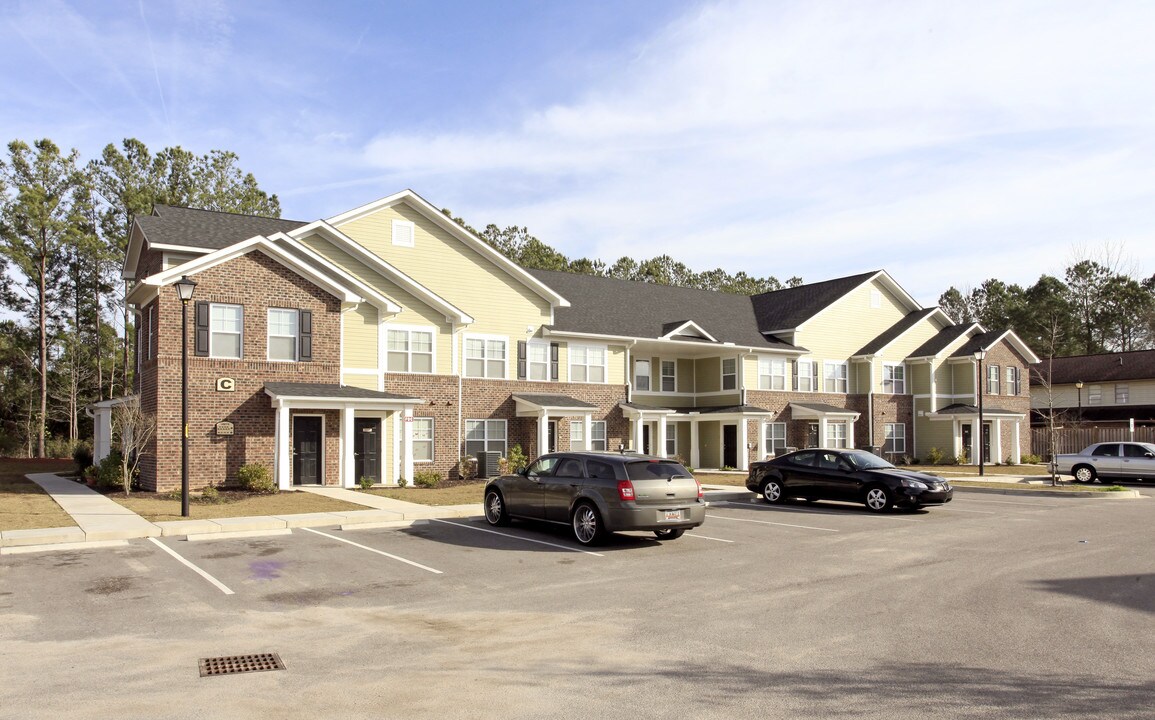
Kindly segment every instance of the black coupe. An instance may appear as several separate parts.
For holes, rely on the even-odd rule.
[[[897,506],[912,509],[928,505],[940,505],[952,501],[953,490],[947,481],[937,476],[898,468],[881,458],[867,451],[811,448],[783,455],[768,461],[751,463],[746,488],[760,494],[767,503],[779,503],[788,498],[802,498],[809,501],[830,500],[863,503],[870,511],[883,512]]]

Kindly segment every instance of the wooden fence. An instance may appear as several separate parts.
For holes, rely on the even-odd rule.
[[[1148,426],[1136,427],[1133,434],[1128,427],[1097,427],[1084,425],[1080,427],[1066,427],[1055,430],[1056,449],[1058,454],[1075,453],[1096,442],[1125,441],[1155,443],[1155,427]],[[1050,460],[1049,453],[1048,432],[1047,428],[1032,427],[1031,432],[1031,441],[1032,453],[1046,461]]]

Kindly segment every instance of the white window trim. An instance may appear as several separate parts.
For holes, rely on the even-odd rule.
[[[787,445],[787,423],[783,422],[764,422],[762,429],[762,440],[764,447],[765,453],[771,455],[775,455],[774,437],[769,431],[777,427],[782,428],[782,446],[784,449]]]
[[[384,373],[427,374],[437,374],[437,349],[438,331],[436,327],[432,326],[411,325],[405,324],[384,323],[383,341],[384,345],[384,360],[383,369]],[[388,356],[390,352],[388,345],[388,334],[390,330],[411,332],[429,332],[431,336],[432,355],[431,362],[431,369],[428,373],[410,370],[402,371],[391,371],[388,367]],[[408,367],[412,367],[413,350],[408,350],[407,354],[409,358]]]
[[[608,366],[609,354],[608,345],[585,343],[570,343],[567,348],[567,381],[585,384],[607,384],[609,380]],[[590,349],[597,351],[601,350],[602,360],[600,365],[588,363]],[[574,366],[586,367],[586,380],[574,380],[573,371]],[[587,363],[574,363],[575,354],[574,350],[580,348],[586,350]],[[601,367],[603,380],[589,380],[589,369],[593,367]]]
[[[417,459],[415,450],[413,462],[418,465],[423,463],[430,464],[435,461],[436,423],[435,418],[431,417],[418,416],[414,416],[412,421],[415,426],[419,422],[429,421],[430,425],[430,438],[427,440],[420,440],[415,437],[410,441],[415,448],[418,443],[423,443],[428,442],[430,449],[428,460],[423,460]]]
[[[1115,400],[1115,404],[1122,405],[1129,404],[1130,393],[1129,390],[1129,383],[1116,383],[1114,392]]]
[[[468,424],[478,422],[482,423],[485,430],[485,435],[484,442],[487,449],[491,441],[496,439],[490,437],[488,431],[489,423],[498,422],[502,424],[502,441],[505,445],[505,451],[502,455],[507,457],[509,451],[508,420],[499,418],[464,418],[462,426],[464,430],[463,447],[468,455],[468,443],[478,441],[468,439]]]
[[[795,360],[795,370],[794,377],[798,377],[798,387],[797,392],[801,392],[812,393],[819,392],[817,385],[821,381],[821,377],[818,373],[818,363],[814,358],[804,357]],[[808,389],[803,389],[801,381],[804,376],[801,371],[804,364],[809,365],[811,372],[806,375],[812,386]]]
[[[724,357],[720,359],[720,387],[722,392],[731,392],[738,389],[738,377],[740,364],[738,358],[728,358]],[[734,373],[726,373],[725,366],[727,360],[734,362]],[[734,386],[730,388],[726,388],[726,378],[731,375],[734,379]]]
[[[761,356],[758,359],[758,389],[769,391],[787,391],[788,362],[785,358]],[[781,366],[781,375],[774,374],[774,364],[778,362]],[[774,378],[781,377],[781,388],[774,388]],[[763,377],[767,379],[767,387],[762,386]],[[765,365],[766,372],[763,371]]]
[[[905,363],[885,362],[882,365],[883,369],[882,382],[882,394],[901,395],[906,394],[906,382],[907,376]],[[890,390],[887,389],[887,384],[886,370],[889,368],[900,368],[903,374],[902,385],[902,391],[895,390],[896,383],[892,372]]]
[[[300,358],[300,310],[294,308],[268,307],[266,311],[266,360],[270,362],[293,363],[299,362]],[[285,338],[290,336],[272,334],[271,316],[274,311],[294,313],[295,334],[291,336],[293,340],[293,359],[271,358],[271,341],[274,337],[279,338]],[[242,317],[242,330],[243,328],[243,315]]]
[[[391,240],[393,245],[403,247],[415,247],[415,233],[416,225],[411,221],[393,219],[391,226]],[[408,242],[403,241],[399,241],[398,227],[407,229]]]
[[[663,440],[663,447],[666,453],[666,457],[673,458],[678,455],[678,427],[676,423],[666,423],[666,436]],[[673,444],[671,450],[671,440]]]
[[[461,348],[461,376],[480,379],[497,379],[504,380],[509,378],[510,348],[509,336],[480,334],[463,334]],[[505,365],[502,377],[496,378],[487,375],[473,376],[468,375],[466,370],[470,359],[467,354],[467,345],[469,340],[500,341],[505,344]],[[490,361],[488,357],[484,360],[485,368]]]
[[[884,434],[883,451],[886,452],[887,433],[887,429],[894,428],[901,428],[902,432],[900,439],[897,435],[891,437],[890,440],[892,443],[896,440],[902,439],[902,449],[893,449],[889,451],[893,454],[906,454],[906,423],[884,423]]]
[[[826,447],[837,449],[844,449],[848,447],[849,441],[849,430],[847,421],[830,421],[826,423],[827,435],[824,441]],[[840,438],[835,438],[835,428],[841,428],[842,434]],[[842,440],[840,445],[834,442],[835,439]]]
[[[634,389],[639,392],[653,392],[653,383],[652,362],[650,358],[636,358],[633,363],[632,374],[634,385]],[[638,367],[641,363],[645,363],[648,370],[647,374],[641,376],[638,372]],[[645,377],[647,380],[647,387],[643,389],[638,386],[638,377]]]
[[[595,420],[591,422],[591,436],[589,440],[589,449],[594,450],[594,442],[601,442],[604,446],[598,451],[608,451],[608,440],[606,436],[607,429],[605,420]],[[601,429],[601,436],[600,441],[597,437],[596,431],[599,426]]]
[[[678,383],[677,360],[659,359],[659,391],[665,393],[670,393],[677,392]],[[664,380],[668,377],[672,378],[673,386],[672,390],[666,390],[664,386]],[[669,362],[673,367],[673,374],[668,376],[664,372],[664,365]]]
[[[526,374],[525,381],[536,382],[550,382],[552,378],[551,371],[551,355],[550,350],[551,346],[550,342],[544,340],[531,338],[526,341]],[[536,363],[532,360],[532,349],[537,348],[544,350],[544,361]],[[544,376],[540,379],[533,378],[532,368],[534,364],[544,365]]]
[[[209,303],[209,357],[213,359],[244,360],[244,350],[245,316],[244,305],[233,303]],[[214,347],[213,338],[217,333],[213,327],[213,309],[220,307],[235,307],[240,308],[240,332],[236,333],[239,337],[239,342],[238,346],[239,354],[236,356],[222,356],[214,353]],[[226,333],[231,335],[234,333]]]
[[[987,367],[986,389],[985,392],[989,395],[997,395],[1001,394],[1001,369],[999,365],[992,364]],[[994,379],[994,388],[991,382],[992,374]]]
[[[822,392],[826,393],[845,394],[849,394],[849,363],[846,361],[828,360],[824,360],[822,364],[822,373],[819,380],[822,384]],[[836,367],[840,367],[844,370],[844,374],[841,379],[845,387],[841,390],[837,389],[840,378],[836,374],[833,380],[835,389],[831,390],[826,388],[826,369],[831,366]]]
[[[151,360],[153,355],[153,345],[156,332],[156,303],[149,306],[147,341],[147,346],[145,354],[145,360]]]

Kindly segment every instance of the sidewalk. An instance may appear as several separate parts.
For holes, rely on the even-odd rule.
[[[88,547],[137,538],[182,536],[189,540],[203,540],[218,537],[237,537],[281,531],[287,532],[294,527],[338,526],[342,528],[401,527],[432,518],[455,518],[482,515],[482,504],[447,506],[427,506],[339,488],[302,488],[298,490],[327,496],[362,506],[367,510],[287,515],[151,522],[86,486],[50,473],[26,475],[45,490],[77,523],[77,527],[50,528],[0,531],[0,555],[10,552]]]

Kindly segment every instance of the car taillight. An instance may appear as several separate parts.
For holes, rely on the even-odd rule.
[[[618,484],[618,488],[619,498],[624,501],[631,501],[635,500],[635,490],[630,480],[621,480]]]
[[[704,495],[701,483],[695,477],[695,481],[697,486],[697,495],[698,499],[703,499]]]

